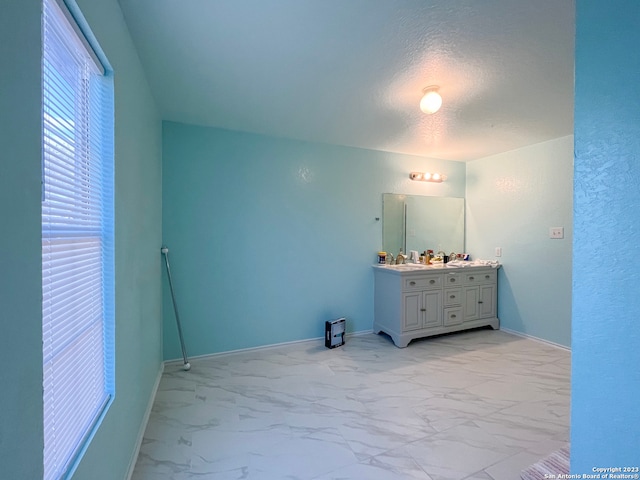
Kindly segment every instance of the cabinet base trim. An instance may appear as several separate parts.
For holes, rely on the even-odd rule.
[[[443,334],[456,332],[486,326],[490,326],[495,330],[500,329],[500,320],[496,317],[492,317],[466,322],[459,325],[451,326],[431,327],[427,329],[422,329],[403,333],[403,334],[378,324],[374,321],[373,333],[378,334],[382,332],[390,336],[397,347],[402,348],[407,347],[410,342],[415,339],[428,337]]]

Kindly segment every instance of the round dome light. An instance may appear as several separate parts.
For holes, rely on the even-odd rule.
[[[438,87],[428,87],[424,90],[425,94],[420,101],[420,108],[424,113],[431,114],[436,113],[440,108],[442,104],[442,98],[437,91]]]

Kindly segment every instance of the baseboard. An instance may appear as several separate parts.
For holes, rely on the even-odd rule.
[[[513,335],[523,337],[561,349],[571,352],[571,348],[551,341],[534,336],[506,328],[500,326],[500,330]]]
[[[317,337],[313,338],[267,345],[247,348],[214,353],[195,356],[188,358],[189,362],[195,359],[235,354],[253,351],[270,349],[288,345],[302,344],[306,343],[317,342],[324,344],[324,337]],[[353,337],[370,334],[374,331],[370,330],[364,330],[356,332],[346,333],[345,335],[346,339]],[[183,364],[184,360],[181,358],[175,359],[165,360],[164,365],[176,364]]]
[[[214,353],[189,357],[189,361],[196,359],[236,354],[239,353],[277,348],[281,346],[316,342],[324,342],[324,337],[313,338],[260,346]],[[500,330],[513,335],[526,338],[571,352],[571,348],[545,339],[506,328],[501,326]],[[371,334],[374,330],[362,330],[362,331],[347,333],[345,335],[346,339],[367,334]],[[183,364],[183,358],[164,360],[164,365],[177,364]]]
[[[164,370],[164,363],[161,363],[159,371],[154,385],[151,392],[148,403],[138,435],[135,447],[130,462],[127,475],[125,480],[131,480],[143,440],[146,429],[158,389]]]

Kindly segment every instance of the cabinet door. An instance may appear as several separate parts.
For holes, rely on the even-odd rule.
[[[442,291],[423,291],[422,306],[424,317],[423,326],[427,328],[431,327],[442,326],[443,322]]]
[[[402,296],[403,300],[402,331],[414,330],[422,327],[422,323],[423,311],[421,311],[422,305],[422,298],[423,292],[417,292],[403,293]]]
[[[487,318],[496,316],[496,307],[495,296],[496,294],[495,285],[484,285],[477,287],[479,288],[478,309],[478,318]]]
[[[479,309],[480,291],[479,287],[465,287],[463,295],[464,305],[464,321],[471,321],[475,320],[479,318]]]

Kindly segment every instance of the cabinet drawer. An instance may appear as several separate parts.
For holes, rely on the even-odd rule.
[[[442,287],[442,276],[431,276],[425,277],[419,276],[421,277],[415,277],[405,278],[403,281],[403,290],[415,290],[436,289]]]
[[[448,326],[457,325],[463,323],[463,316],[462,307],[453,307],[449,308],[444,308],[444,326]]]
[[[451,273],[451,272],[444,275],[444,287],[453,286],[462,284],[462,278],[461,274],[457,273]]]
[[[462,289],[458,288],[449,289],[445,288],[444,293],[444,306],[456,305],[460,305],[462,300]]]
[[[497,273],[494,269],[490,271],[486,271],[471,273],[466,273],[464,276],[464,284],[467,285],[482,284],[491,283],[495,283],[497,279]]]

